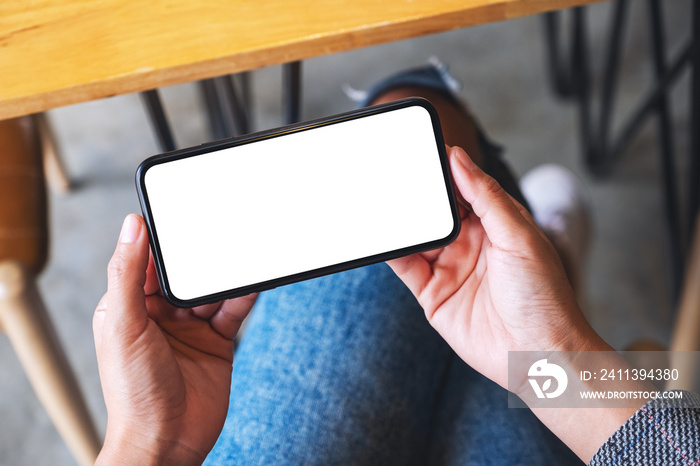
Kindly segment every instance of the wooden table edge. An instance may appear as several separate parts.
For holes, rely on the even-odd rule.
[[[284,44],[277,44],[264,48],[194,63],[183,64],[157,69],[147,69],[93,82],[88,82],[49,91],[4,99],[0,97],[0,120],[44,111],[63,106],[188,82],[316,57],[396,41],[444,32],[451,30],[542,13],[558,9],[598,2],[605,0],[538,0],[530,2],[510,2],[494,3],[465,10],[389,23],[374,27],[346,31],[330,36],[310,37]]]

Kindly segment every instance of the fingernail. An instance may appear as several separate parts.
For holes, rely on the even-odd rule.
[[[134,215],[128,215],[125,219],[123,224],[119,238],[119,242],[125,244],[129,244],[135,242],[138,237],[140,233],[140,224]]]

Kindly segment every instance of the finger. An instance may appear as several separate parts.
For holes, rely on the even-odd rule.
[[[419,254],[429,263],[433,263],[440,255],[444,249],[445,248],[437,248],[439,249],[435,249],[422,252]]]
[[[154,258],[152,252],[149,251],[149,255],[148,264],[146,272],[146,281],[144,287],[144,293],[148,296],[158,293],[160,290],[158,279],[155,267]]]
[[[458,204],[460,211],[463,220],[465,216],[465,212],[471,212],[471,207],[469,203],[465,200],[463,196],[459,190],[455,192]],[[454,148],[459,146],[450,146],[445,144],[447,154],[449,156]]]
[[[518,209],[522,216],[532,228],[543,240],[550,241],[540,227],[534,219],[529,211],[516,200],[511,197],[511,198]]]
[[[243,321],[250,311],[258,297],[258,292],[245,296],[229,300],[223,302],[221,306],[218,310],[210,319],[211,326],[220,334],[226,338],[232,340],[236,335]]]
[[[467,155],[460,147],[454,147],[450,154],[450,163],[455,184],[466,201],[470,204],[475,215],[479,218],[488,237],[492,244],[500,249],[513,250],[518,248],[524,235],[528,236],[535,232],[533,228],[523,216],[516,204],[497,182],[480,169]]]
[[[387,263],[397,275],[411,291],[416,297],[420,296],[432,277],[432,268],[429,262],[419,254],[411,255],[387,261]]]
[[[192,308],[192,313],[199,318],[207,320],[210,318],[219,310],[223,303],[223,301],[221,302],[211,303],[202,305]]]
[[[100,300],[96,308],[95,312],[93,316],[93,334],[95,337],[95,344],[99,352],[99,347],[101,342],[101,338],[102,330],[104,323],[105,312],[107,309],[107,294],[104,294]]]
[[[149,253],[148,242],[142,218],[134,213],[125,218],[116,249],[109,263],[108,273],[107,307],[105,321],[114,323],[114,329],[119,328],[119,334],[127,338],[134,338],[139,335],[147,325],[148,317],[146,310],[144,289]]]

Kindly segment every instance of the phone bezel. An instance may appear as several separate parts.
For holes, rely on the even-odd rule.
[[[143,215],[146,223],[152,252],[160,286],[164,296],[170,303],[178,307],[185,308],[207,304],[266,290],[301,281],[393,259],[412,254],[446,246],[457,238],[460,231],[461,221],[444,142],[437,112],[427,100],[420,98],[409,98],[385,104],[360,109],[323,118],[260,132],[216,141],[149,157],[140,164],[136,172],[136,186]],[[405,108],[411,106],[420,106],[426,109],[430,115],[445,185],[453,219],[453,229],[446,237],[419,244],[298,273],[223,291],[192,299],[181,299],[174,295],[170,287],[145,185],[145,176],[148,169],[156,165],[278,137],[299,132]]]

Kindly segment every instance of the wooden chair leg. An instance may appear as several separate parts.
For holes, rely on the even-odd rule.
[[[667,389],[683,389],[697,392],[700,388],[700,362],[697,357],[691,357],[690,352],[700,352],[700,221],[700,217],[695,227],[695,232],[683,284],[679,306],[677,313],[675,326],[670,345],[671,355],[674,359],[674,367],[678,368],[680,379],[672,381],[667,385]]]
[[[0,320],[39,399],[80,465],[90,465],[94,463],[100,448],[101,443],[76,380],[58,340],[36,286],[35,276],[19,263],[12,261],[0,262]]]
[[[47,182],[52,191],[62,194],[69,192],[71,189],[71,182],[53,133],[49,124],[47,116],[44,112],[32,115],[32,118],[37,128],[40,140],[45,173]]]

